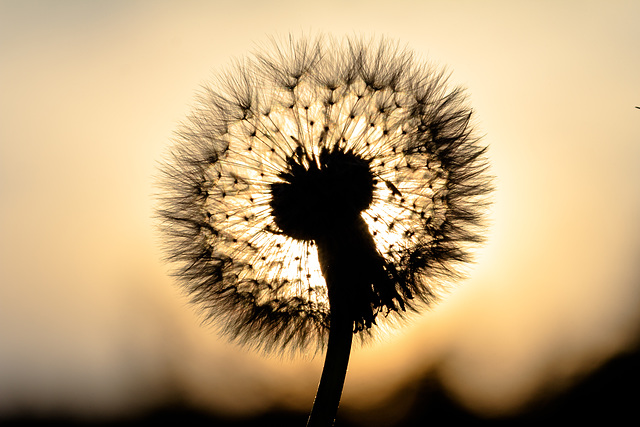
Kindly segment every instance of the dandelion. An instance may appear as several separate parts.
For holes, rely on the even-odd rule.
[[[470,260],[470,249],[482,240],[483,212],[491,186],[487,172],[486,147],[480,144],[472,129],[472,113],[462,89],[449,87],[447,73],[415,60],[411,52],[387,40],[333,39],[289,40],[238,62],[213,85],[205,88],[194,111],[178,133],[168,161],[163,165],[159,213],[168,256],[183,287],[212,323],[230,338],[266,351],[316,351],[326,349],[326,362],[308,425],[330,425],[334,420],[343,386],[353,337],[368,338],[378,321],[429,306],[448,282],[461,276],[461,267]]]

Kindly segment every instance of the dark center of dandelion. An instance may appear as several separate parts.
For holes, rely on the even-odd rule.
[[[319,263],[327,285],[332,319],[340,318],[352,323],[355,331],[371,328],[379,311],[404,309],[404,302],[396,287],[397,282],[393,272],[377,250],[376,245],[360,213],[368,208],[372,201],[376,182],[369,166],[370,161],[351,152],[338,149],[323,149],[318,157],[297,153],[287,158],[287,170],[279,175],[283,182],[271,184],[272,199],[270,204],[275,223],[285,235],[297,240],[314,241],[317,246]],[[407,289],[403,294],[410,296]]]
[[[318,157],[297,153],[287,158],[287,170],[279,175],[283,182],[271,184],[272,199],[270,204],[275,223],[286,235],[298,240],[316,240],[351,225],[372,202],[375,180],[369,166],[369,161],[349,151],[323,149]]]

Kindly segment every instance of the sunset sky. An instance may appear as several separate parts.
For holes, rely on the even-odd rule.
[[[418,56],[449,68],[452,82],[466,86],[496,179],[488,238],[467,275],[440,304],[368,347],[353,349],[341,407],[358,415],[380,404],[411,379],[432,370],[451,395],[472,412],[486,417],[512,413],[541,394],[563,387],[639,342],[640,332],[640,125],[640,1],[326,1],[0,1],[0,419],[28,414],[115,419],[162,405],[177,396],[193,408],[231,416],[257,414],[275,407],[305,411],[312,405],[323,357],[278,358],[252,352],[218,337],[201,319],[168,273],[152,214],[158,164],[169,148],[173,132],[190,111],[197,91],[238,58],[262,47],[272,35],[314,34],[386,36],[407,45]]]

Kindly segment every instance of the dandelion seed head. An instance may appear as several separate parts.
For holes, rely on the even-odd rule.
[[[217,85],[205,88],[191,117],[179,130],[169,160],[163,165],[159,213],[168,256],[185,290],[203,310],[207,318],[230,337],[268,351],[319,349],[326,341],[333,306],[345,306],[358,336],[367,337],[379,319],[428,306],[447,282],[460,276],[460,267],[470,260],[470,248],[482,240],[483,211],[491,188],[484,148],[472,131],[470,110],[462,89],[447,86],[447,74],[415,60],[410,51],[386,40],[289,39],[238,63],[220,77]]]

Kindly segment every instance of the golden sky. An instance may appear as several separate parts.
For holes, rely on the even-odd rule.
[[[452,395],[475,412],[489,415],[513,411],[544,388],[569,381],[638,341],[640,294],[640,109],[639,1],[433,1],[271,2],[246,0],[241,2],[149,1],[0,1],[0,368],[0,418],[22,408],[45,414],[66,411],[88,416],[122,414],[154,404],[171,392],[180,392],[194,405],[238,414],[259,411],[277,404],[303,410],[311,405],[321,368],[321,358],[284,360],[253,353],[226,342],[200,324],[198,316],[167,274],[153,220],[153,177],[177,127],[191,109],[196,91],[235,59],[259,48],[272,35],[312,33],[383,35],[403,42],[419,55],[451,69],[453,82],[467,86],[480,131],[488,145],[496,186],[489,237],[468,275],[438,306],[376,344],[353,350],[342,405],[363,410],[381,401],[405,381],[433,367]]]

